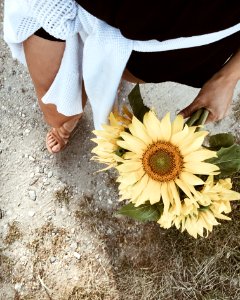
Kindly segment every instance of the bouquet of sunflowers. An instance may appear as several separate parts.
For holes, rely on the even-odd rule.
[[[203,109],[198,110],[186,123],[179,114],[172,123],[168,112],[160,121],[155,113],[144,105],[138,84],[128,96],[133,114],[124,106],[121,113],[113,111],[109,117],[110,125],[103,125],[103,130],[96,130],[92,132],[98,137],[92,140],[98,144],[92,151],[95,155],[92,159],[107,165],[105,169],[114,168],[118,171],[119,175],[117,179],[119,186],[120,201],[128,200],[128,204],[123,205],[118,213],[143,221],[157,221],[162,228],[169,228],[173,226],[182,231],[186,230],[192,237],[204,236],[213,230],[213,226],[218,225],[220,220],[231,220],[226,214],[231,212],[231,200],[240,200],[240,194],[232,190],[231,176],[235,173],[240,171],[240,145],[236,144],[233,135],[225,133],[219,134],[209,137],[208,146],[203,145],[208,132],[203,129],[203,125],[209,112]]]

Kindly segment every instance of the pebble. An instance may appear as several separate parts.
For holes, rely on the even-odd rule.
[[[50,260],[51,263],[54,263],[56,261],[56,257],[51,257]]]
[[[29,211],[28,214],[31,218],[32,217],[35,215],[35,212],[33,211]]]
[[[43,167],[37,166],[36,169],[36,173],[44,173],[44,171]]]
[[[80,260],[81,256],[82,255],[77,252],[74,252],[73,254],[75,258],[78,258],[76,259]]]
[[[49,171],[47,175],[49,179],[50,178],[53,176],[53,172],[51,171]]]
[[[77,242],[73,242],[70,246],[71,249],[76,250],[78,246]]]
[[[25,129],[24,133],[25,132],[27,134],[29,134],[31,130],[29,129]]]
[[[22,287],[22,283],[16,283],[14,287],[14,289],[18,292],[20,292]]]
[[[109,199],[107,200],[108,204],[112,204],[113,203],[111,199]]]
[[[36,199],[36,192],[32,190],[29,191],[29,196],[31,200],[35,201]]]
[[[28,158],[30,161],[34,162],[35,160],[35,158],[29,155]]]
[[[71,231],[72,234],[76,233],[75,232],[75,228],[72,228]]]

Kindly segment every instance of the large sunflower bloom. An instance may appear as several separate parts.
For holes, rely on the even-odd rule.
[[[117,141],[120,137],[120,133],[124,131],[128,126],[131,122],[132,115],[131,114],[126,107],[123,107],[123,115],[121,115],[116,111],[110,113],[109,120],[109,124],[102,124],[103,130],[94,130],[93,133],[98,137],[91,140],[98,144],[92,151],[92,153],[97,154],[91,159],[97,161],[100,163],[106,164],[107,166],[104,170],[117,166],[118,163],[123,161],[118,152],[121,148],[117,145]]]
[[[181,204],[181,214],[176,216],[176,212],[171,208],[168,213],[162,215],[158,222],[163,228],[169,228],[174,225],[183,232],[185,230],[191,235],[196,238],[199,235],[203,237],[205,228],[207,234],[213,230],[213,226],[220,224],[216,219],[232,220],[223,213],[231,213],[231,208],[230,201],[235,200],[240,200],[240,193],[231,190],[232,186],[230,178],[218,180],[220,181],[215,184],[214,181],[213,176],[209,176],[202,189],[197,196],[194,197],[195,202],[186,197]]]
[[[193,186],[205,184],[196,174],[206,175],[215,174],[220,169],[215,165],[203,161],[212,157],[216,157],[216,152],[205,149],[202,146],[205,136],[209,133],[205,131],[195,132],[196,127],[189,127],[184,124],[183,116],[177,116],[172,124],[169,113],[160,121],[151,110],[144,115],[143,123],[139,121],[136,117],[133,117],[132,122],[129,126],[130,133],[124,132],[120,134],[122,140],[118,140],[117,144],[124,149],[128,151],[124,156],[124,161],[117,168],[120,174],[118,179],[121,198],[120,200],[128,199],[137,206],[142,204],[149,200],[151,204],[158,203],[162,198],[165,213],[173,206],[179,216],[181,209],[181,202],[179,188],[190,200],[198,193]]]

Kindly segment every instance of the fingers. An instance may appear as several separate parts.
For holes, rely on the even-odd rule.
[[[205,97],[204,98],[202,94],[199,94],[192,103],[185,108],[179,112],[184,118],[188,118],[195,112],[201,108],[206,108],[209,112],[209,114],[207,119],[205,123],[215,122],[220,120],[226,117],[229,107],[229,105],[223,105],[221,104],[225,101],[213,101],[211,97],[209,98]]]
[[[197,97],[192,103],[178,113],[184,117],[182,118],[187,118],[191,116],[194,112],[203,107],[204,107],[202,103],[201,105],[201,102],[197,101]]]

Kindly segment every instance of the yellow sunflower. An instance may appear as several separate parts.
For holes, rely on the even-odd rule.
[[[231,190],[232,186],[230,178],[220,180],[215,185],[213,176],[209,176],[202,189],[194,198],[195,202],[188,198],[185,198],[181,205],[181,214],[177,216],[173,207],[166,213],[162,215],[158,222],[163,228],[170,228],[173,224],[179,229],[183,232],[185,230],[191,235],[196,238],[199,235],[203,237],[204,235],[204,229],[206,230],[207,234],[213,230],[213,226],[220,224],[216,219],[232,220],[223,213],[231,213],[231,208],[230,201],[235,200],[240,200],[240,193]]]
[[[123,107],[121,116],[117,111],[110,113],[109,120],[109,124],[102,124],[103,130],[94,130],[93,133],[98,137],[91,139],[93,142],[97,143],[97,147],[93,148],[92,153],[97,154],[91,158],[91,159],[107,165],[109,166],[100,171],[102,171],[117,166],[118,163],[123,161],[121,157],[117,154],[119,149],[121,148],[117,145],[117,141],[120,137],[120,133],[124,131],[128,126],[131,122],[132,116],[131,112],[125,107]]]
[[[120,132],[121,140],[117,140],[117,144],[127,151],[121,164],[116,167],[120,175],[117,181],[120,183],[119,188],[121,200],[128,199],[137,206],[144,204],[147,200],[152,204],[159,202],[162,199],[164,206],[164,213],[168,212],[169,208],[173,206],[178,215],[181,213],[181,202],[179,189],[190,199],[194,199],[193,197],[198,193],[193,186],[205,184],[197,175],[213,175],[218,173],[219,169],[216,165],[211,164],[203,161],[216,156],[216,152],[208,150],[202,147],[203,140],[208,133],[205,131],[195,132],[196,127],[189,127],[184,124],[183,116],[177,116],[171,124],[169,112],[161,121],[156,117],[155,112],[149,111],[144,116],[143,123],[133,116],[132,121],[128,128],[130,132]]]

